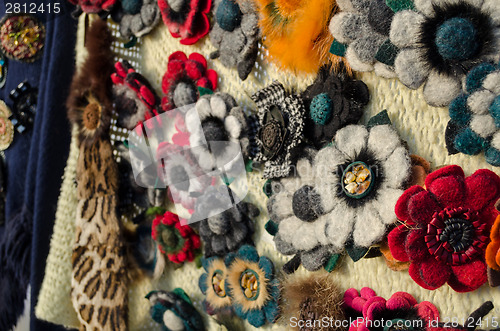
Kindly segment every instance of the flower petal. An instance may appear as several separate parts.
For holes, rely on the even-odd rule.
[[[367,139],[368,135],[368,131],[364,126],[360,125],[349,125],[338,131],[334,139],[334,143],[339,150],[349,156],[353,161],[357,158],[359,154],[366,146]]]
[[[373,206],[378,212],[384,224],[392,224],[398,220],[394,212],[395,207],[397,202],[403,191],[401,190],[389,188],[378,189],[378,195],[377,200],[373,202]]]
[[[429,183],[427,183],[427,188],[430,192],[434,194],[435,198],[438,200],[440,205],[444,207],[445,206],[449,208],[456,208],[462,206],[466,195],[466,190],[464,178],[463,176],[447,175],[449,176],[443,175],[444,176],[439,176],[430,181],[425,181]]]
[[[378,313],[383,311],[387,309],[386,306],[386,301],[384,298],[380,297],[373,297],[369,299],[368,299],[363,308],[363,315],[366,319],[367,320],[374,321],[376,317],[374,316]]]
[[[429,73],[428,67],[424,61],[422,61],[419,51],[416,49],[402,49],[398,54],[395,60],[395,70],[397,74],[400,81],[407,87],[412,89],[416,89],[422,85],[426,79]]]
[[[432,258],[428,260],[418,263],[412,263],[409,269],[409,273],[412,278],[417,284],[426,289],[431,290],[437,289],[447,282],[451,275],[451,271],[449,267],[443,263]]]
[[[216,95],[215,95],[211,97],[210,98],[211,114],[217,117],[222,120],[226,117],[227,112],[227,108],[226,104],[222,98]]]
[[[460,80],[452,76],[445,74],[441,74],[436,70],[432,70],[430,73],[428,78],[424,85],[423,93],[425,99],[429,105],[436,107],[442,107],[448,105],[454,98],[458,96],[461,91],[462,86]]]
[[[417,300],[410,294],[406,292],[395,292],[388,301],[388,305],[387,305],[389,308],[389,302],[391,299],[396,297],[404,299],[410,307],[411,307],[417,304]],[[393,309],[395,308],[391,308],[389,309]],[[396,308],[397,310],[397,307]]]
[[[500,270],[500,266],[497,261],[497,256],[500,256],[500,241],[496,241],[489,244],[485,252],[485,259],[489,267],[495,270]]]
[[[409,257],[405,248],[406,247],[405,242],[406,242],[409,231],[408,227],[405,225],[400,225],[391,231],[388,235],[388,244],[390,251],[394,258],[402,262],[409,262]]]
[[[235,116],[230,115],[225,118],[224,123],[225,130],[230,134],[231,138],[235,139],[239,139],[242,130],[242,126],[241,124]]]
[[[405,220],[406,221],[410,219],[408,207],[409,202],[413,196],[419,193],[420,192],[425,191],[423,188],[417,185],[414,185],[408,189],[401,195],[396,204],[395,209],[396,216],[401,220]]]
[[[485,208],[492,208],[494,204],[500,197],[500,177],[490,170],[485,169],[481,169],[465,179],[466,185],[467,197],[466,206],[474,210],[479,211]]]
[[[345,204],[341,203],[326,216],[328,217],[325,231],[327,236],[336,249],[343,250],[346,241],[352,231],[356,216],[354,209],[349,207]]]
[[[383,184],[384,187],[397,188],[403,188],[403,186],[407,180],[411,173],[411,160],[407,151],[406,148],[401,146],[395,149],[394,151],[382,164],[383,169],[385,176]]]
[[[265,314],[263,310],[256,309],[253,309],[249,310],[246,317],[249,323],[253,326],[257,328],[262,326],[264,325],[266,321]]]
[[[455,291],[460,292],[467,292],[475,290],[485,283],[486,283],[487,279],[487,273],[485,261],[477,260],[476,261],[463,265],[451,267],[453,273],[448,283]]]
[[[423,229],[417,229],[413,230],[410,230],[406,239],[405,245],[405,249],[411,262],[418,262],[423,261],[430,258],[430,254],[428,250],[427,246],[425,242],[425,237],[426,231]]]
[[[408,204],[408,209],[409,215],[411,220],[421,225],[426,226],[432,219],[433,214],[438,211],[442,209],[438,204],[435,199],[436,198],[427,191],[423,191],[418,193],[411,197]]]
[[[353,238],[355,245],[363,247],[369,247],[374,244],[378,243],[382,238],[386,231],[386,227],[383,222],[376,210],[373,210],[365,206],[358,212],[356,218],[354,227]]]
[[[396,13],[393,18],[391,23],[391,27],[389,35],[392,43],[399,48],[410,47],[414,47],[419,39],[420,30],[419,28],[421,23],[425,20],[424,16],[414,11],[408,10],[404,10]]]
[[[384,160],[392,154],[397,147],[401,145],[400,139],[396,131],[389,125],[377,125],[370,129],[368,140],[368,148],[374,155],[378,160]]]
[[[431,186],[433,181],[438,178],[452,176],[465,178],[465,176],[463,170],[460,166],[454,165],[449,165],[451,166],[446,166],[432,172],[426,177],[425,184],[426,188],[432,187]]]
[[[440,316],[439,317],[439,312],[437,308],[431,303],[427,301],[423,301],[416,305],[417,309],[417,312],[419,317],[424,319],[424,323],[425,322],[427,326],[429,322],[438,320]]]

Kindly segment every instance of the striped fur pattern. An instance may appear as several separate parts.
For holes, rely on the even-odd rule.
[[[81,145],[77,169],[78,193],[79,202],[77,211],[76,228],[76,234],[72,259],[73,266],[71,295],[73,304],[82,325],[80,330],[104,331],[127,330],[127,280],[125,251],[121,235],[122,231],[120,222],[116,212],[118,179],[116,165],[113,159],[111,146],[108,140],[98,140],[90,146]]]

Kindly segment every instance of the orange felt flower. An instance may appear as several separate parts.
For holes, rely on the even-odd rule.
[[[500,271],[500,214],[496,219],[492,228],[490,236],[491,242],[487,247],[485,254],[486,261],[489,267],[495,270]]]

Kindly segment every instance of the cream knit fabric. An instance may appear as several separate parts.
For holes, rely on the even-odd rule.
[[[460,154],[449,156],[445,147],[444,132],[449,118],[447,109],[428,107],[423,98],[422,89],[411,91],[397,81],[379,78],[370,72],[359,76],[370,89],[371,99],[362,122],[366,123],[368,118],[385,109],[403,139],[407,141],[411,153],[417,154],[429,160],[433,168],[448,164],[459,164],[468,175],[481,168],[488,168],[500,174],[500,170],[484,162],[484,155],[470,157]],[[396,291],[407,291],[420,301],[428,300],[437,306],[444,321],[456,317],[460,322],[485,301],[490,299],[497,306],[488,317],[500,316],[500,290],[490,288],[486,285],[476,291],[466,294],[456,293],[446,285],[435,291],[428,291],[415,284],[406,272],[396,272],[388,269],[382,258],[364,260],[354,263],[347,257],[331,275],[343,290],[352,287],[360,289],[365,286],[372,287],[378,294],[387,298]],[[36,317],[55,323],[78,328],[78,322],[70,300],[71,249],[74,233],[74,223],[77,200],[74,180],[77,155],[76,141],[74,138],[64,177],[44,280],[36,309]],[[152,321],[149,315],[149,303],[144,297],[150,290],[157,289],[171,290],[176,287],[182,287],[193,300],[197,308],[202,311],[201,304],[204,297],[198,287],[198,279],[204,269],[197,269],[192,262],[176,270],[166,270],[163,278],[158,283],[145,280],[131,285],[129,295],[129,330],[160,330],[159,326]],[[219,90],[230,94],[250,111],[253,107],[250,97],[256,91],[268,85],[274,80],[279,80],[286,87],[300,92],[312,81],[313,77],[284,72],[264,63],[265,51],[261,50],[254,70],[244,83],[239,79],[236,71],[225,68],[217,60],[209,62],[209,68],[215,69],[219,75]],[[171,37],[166,27],[161,24],[152,33],[141,41],[139,57],[133,50],[117,50],[123,56],[137,60],[139,64],[138,71],[150,80],[157,92],[161,95],[161,80],[165,71],[168,55],[180,49],[186,53],[199,52],[209,59],[209,54],[215,50],[207,38],[192,46],[181,46],[177,39]],[[248,173],[250,191],[246,199],[258,205],[262,214],[256,219],[257,226],[254,237],[259,253],[272,258],[278,270],[288,260],[275,251],[271,236],[263,228],[268,219],[266,208],[266,196],[261,192],[264,182],[257,173]],[[255,329],[246,322],[234,320],[231,329]],[[210,330],[220,329],[219,325],[203,313]],[[267,330],[279,330],[286,329],[285,325],[273,324],[261,328]],[[84,53],[81,35],[76,49],[79,57]],[[301,266],[297,274],[307,273]]]

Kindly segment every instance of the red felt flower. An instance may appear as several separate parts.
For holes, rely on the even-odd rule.
[[[414,186],[405,191],[398,201],[395,208],[397,217],[405,223],[392,230],[388,236],[388,242],[392,255],[398,260],[410,263],[409,272],[414,281],[424,288],[431,290],[436,289],[446,283],[457,292],[466,292],[475,290],[487,281],[485,257],[485,250],[490,240],[487,236],[498,213],[493,206],[500,197],[500,177],[491,171],[482,168],[466,179],[462,169],[458,166],[447,166],[431,173],[425,180],[425,189],[419,186]]]
[[[181,38],[180,43],[184,45],[191,45],[195,43],[209,32],[210,27],[209,20],[207,16],[211,8],[212,0],[158,0],[158,4],[165,24],[174,38]]]
[[[436,307],[431,303],[426,301],[418,303],[413,296],[406,292],[396,292],[387,300],[377,295],[371,288],[365,287],[359,292],[353,288],[348,289],[344,295],[344,307],[350,310],[355,310],[360,316],[362,313],[363,319],[355,320],[350,326],[349,331],[364,331],[384,329],[409,329],[408,326],[412,326],[417,329],[428,330],[433,330],[433,324],[439,320],[439,313]]]
[[[162,253],[166,254],[169,260],[175,263],[182,263],[186,261],[193,261],[195,257],[195,251],[200,248],[200,237],[187,225],[182,225],[177,215],[168,211],[161,215],[157,215],[153,221],[152,232],[152,237],[158,244],[159,248]]]
[[[178,51],[170,55],[168,60],[167,69],[162,80],[162,88],[165,95],[162,101],[162,106],[165,111],[197,102],[200,95],[197,87],[212,90],[216,90],[218,75],[213,69],[207,69],[207,62],[203,55],[196,53],[189,54],[189,59],[184,52]]]

